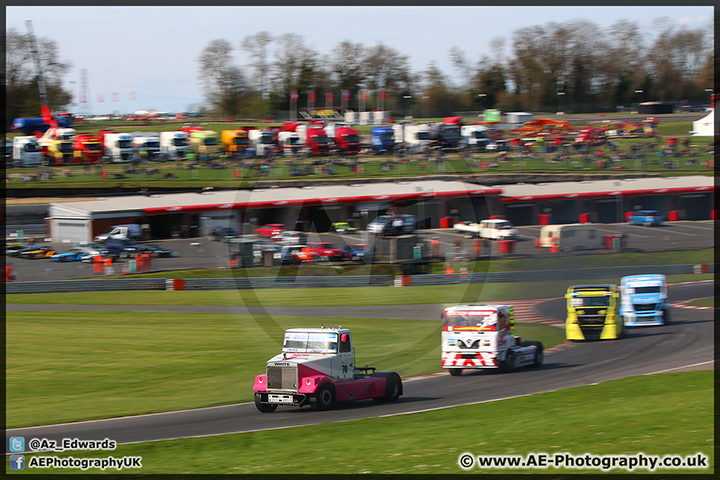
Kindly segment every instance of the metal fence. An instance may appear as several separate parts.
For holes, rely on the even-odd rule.
[[[485,273],[427,274],[411,275],[408,284],[414,286],[427,286],[470,283],[497,283],[520,282],[555,281],[567,280],[576,281],[617,278],[628,275],[643,274],[658,274],[671,275],[701,273],[714,273],[714,264],[700,266],[691,264],[680,265],[620,267],[581,269]],[[212,290],[286,288],[365,287],[370,286],[390,286],[394,284],[394,277],[387,275],[366,275],[350,276],[339,275],[335,276],[269,277],[248,277],[187,279],[182,282],[184,290]],[[168,279],[100,279],[22,282],[14,282],[6,284],[6,294],[34,293],[90,292],[99,291],[148,290],[161,290],[172,289],[173,281]]]

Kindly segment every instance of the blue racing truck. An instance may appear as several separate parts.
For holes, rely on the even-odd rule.
[[[625,326],[658,325],[664,325],[670,322],[670,305],[668,301],[666,279],[664,275],[658,274],[624,276],[621,280],[620,293],[621,298],[620,307],[620,313]]]
[[[371,147],[375,154],[392,154],[395,145],[394,136],[394,131],[392,126],[378,126],[371,129]]]

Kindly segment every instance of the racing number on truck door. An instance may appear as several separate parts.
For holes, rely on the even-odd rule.
[[[350,334],[344,333],[340,334],[340,338],[338,350],[339,374],[339,378],[343,379],[352,378],[353,374],[353,368],[352,349],[351,345]]]

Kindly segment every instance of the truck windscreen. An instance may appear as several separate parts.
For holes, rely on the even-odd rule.
[[[491,323],[491,316],[471,315],[472,316],[460,315],[443,316],[443,326],[446,327],[450,326],[455,327],[464,327],[490,325]]]
[[[629,289],[629,293],[642,294],[654,294],[659,293],[661,292],[660,287],[661,286],[646,286],[644,287],[637,287],[631,288]]]
[[[610,305],[610,296],[599,296],[595,297],[574,297],[572,300],[572,305],[576,307],[606,307]]]
[[[337,349],[337,334],[333,333],[315,333],[293,332],[286,332],[283,347],[283,352],[310,353],[336,353]]]

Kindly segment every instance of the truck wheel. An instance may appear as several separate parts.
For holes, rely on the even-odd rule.
[[[402,385],[400,377],[397,373],[392,372],[386,377],[385,392],[385,397],[375,397],[374,400],[379,403],[382,402],[396,402],[401,394],[402,392]]]
[[[257,395],[255,397],[255,403],[256,407],[260,412],[265,413],[269,413],[273,412],[277,409],[277,405],[273,404],[264,404],[260,402]]]
[[[453,376],[460,376],[462,373],[462,369],[460,368],[450,368],[449,371],[450,375]]]
[[[511,349],[507,354],[506,359],[500,363],[500,370],[504,373],[509,373],[515,370],[516,362],[515,354]]]
[[[671,320],[670,310],[669,308],[662,310],[663,325],[667,325],[669,324]]]
[[[534,357],[533,367],[538,367],[542,366],[543,360],[544,360],[543,347],[542,343],[538,341],[527,341],[522,344],[524,346],[536,346],[537,348]]]
[[[334,405],[335,401],[335,395],[333,389],[327,384],[323,384],[317,391],[315,395],[310,399],[310,405],[312,410],[320,411],[325,410],[329,410]]]

